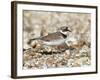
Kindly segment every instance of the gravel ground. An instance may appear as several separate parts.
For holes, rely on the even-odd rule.
[[[30,68],[35,69],[39,69],[48,68],[52,68],[67,67],[76,67],[87,66],[91,64],[91,59],[90,55],[91,57],[90,52],[90,48],[85,45],[79,49],[70,49],[70,48],[62,52],[53,48],[52,49],[50,48],[47,49],[43,48],[42,49],[40,48],[37,49],[37,48],[32,49],[32,48],[29,49],[24,51],[24,56],[23,65],[24,67],[22,68],[27,69],[32,69]]]

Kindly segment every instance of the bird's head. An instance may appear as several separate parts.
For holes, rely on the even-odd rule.
[[[70,32],[71,32],[71,29],[69,27],[65,26],[62,27],[58,30],[62,33],[66,35]]]

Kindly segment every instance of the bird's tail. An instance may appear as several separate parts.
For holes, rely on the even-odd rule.
[[[32,41],[40,39],[40,36],[39,38],[35,38],[31,39],[27,42],[27,44],[31,44]]]

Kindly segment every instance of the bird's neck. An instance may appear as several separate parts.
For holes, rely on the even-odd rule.
[[[67,34],[64,34],[61,30],[60,32],[64,39],[65,38],[67,37]]]

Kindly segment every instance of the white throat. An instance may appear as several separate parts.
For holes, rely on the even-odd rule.
[[[61,29],[60,32],[65,35],[69,35],[68,34],[67,30],[66,32],[63,32]]]

